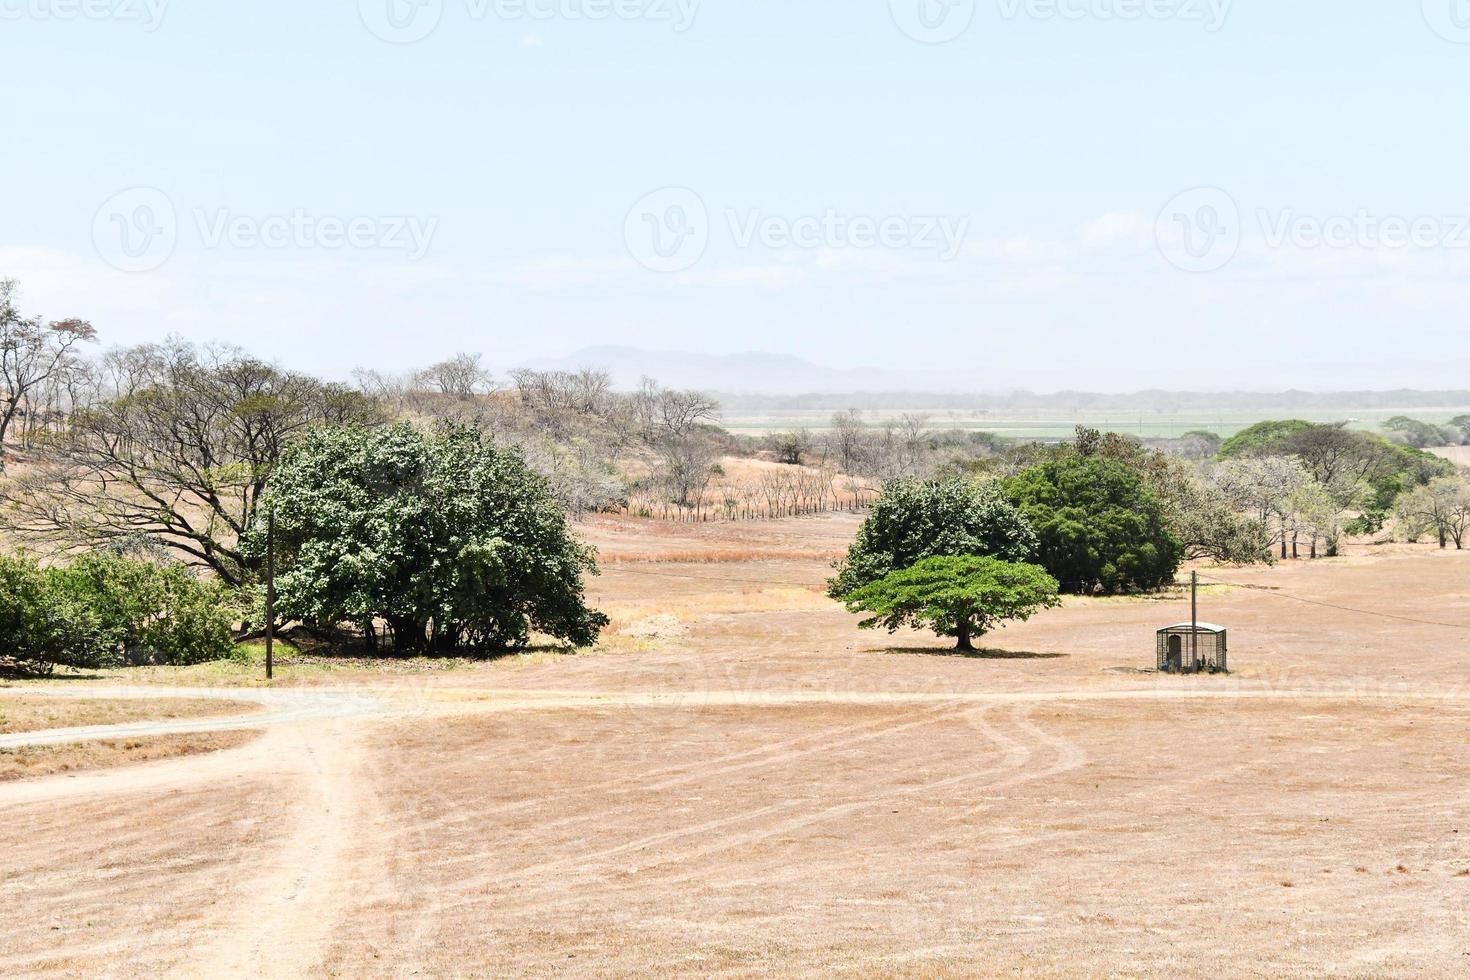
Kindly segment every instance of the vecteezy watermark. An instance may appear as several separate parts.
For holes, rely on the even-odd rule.
[[[731,244],[741,251],[758,247],[773,251],[800,250],[876,250],[930,252],[945,262],[958,257],[970,230],[969,216],[907,215],[870,216],[828,208],[819,213],[796,216],[768,214],[760,209],[726,208],[721,216]],[[707,251],[716,225],[702,197],[686,187],[669,187],[644,196],[627,213],[624,228],[625,245],[634,259],[652,271],[668,273],[685,271],[699,262]]]
[[[1160,213],[1155,230],[1160,251],[1173,265],[1188,272],[1211,272],[1225,267],[1236,257],[1247,229],[1266,251],[1290,249],[1300,251],[1337,250],[1391,251],[1470,250],[1470,215],[1438,216],[1428,215],[1408,216],[1380,214],[1361,207],[1352,213],[1326,216],[1300,213],[1292,208],[1254,210],[1253,221],[1245,221],[1235,200],[1220,188],[1204,187],[1178,194]]]
[[[164,19],[170,0],[0,0],[0,21],[110,21],[138,24],[146,33],[156,31]]]
[[[1359,209],[1351,215],[1329,216],[1300,215],[1290,208],[1274,212],[1262,208],[1256,212],[1266,246],[1273,249],[1288,247],[1303,249],[1372,249],[1397,250],[1470,249],[1470,216],[1414,216],[1378,215],[1366,209]]]
[[[177,214],[172,200],[161,190],[148,187],[136,187],[121,191],[102,204],[94,215],[92,233],[93,242],[100,256],[111,265],[124,272],[146,272],[162,266],[173,255],[178,239]]]
[[[444,22],[447,9],[460,10],[469,21],[477,23],[492,19],[508,23],[543,23],[558,20],[573,22],[638,21],[667,24],[678,34],[692,28],[702,0],[458,0],[450,7],[445,0],[358,0],[359,12],[363,24],[372,34],[389,43],[409,44],[424,40]]]
[[[440,219],[406,215],[359,215],[349,217],[315,214],[303,208],[267,215],[237,213],[227,208],[194,208],[189,212],[192,228],[202,248],[384,251],[401,253],[410,261],[418,261],[428,253]],[[92,238],[100,257],[123,272],[147,272],[159,268],[173,256],[178,244],[182,226],[174,202],[157,188],[137,187],[116,194],[100,207],[93,219]]]
[[[1445,40],[1459,44],[1470,44],[1470,0],[1421,0],[1421,8],[1425,21],[1434,32]]]
[[[1234,0],[994,0],[997,16],[1002,20],[1132,22],[1151,20],[1200,24],[1212,34],[1224,27]],[[890,12],[895,23],[903,33],[922,43],[939,44],[955,40],[970,30],[976,18],[978,0],[889,0]]]
[[[914,40],[928,44],[940,44],[955,40],[970,29],[976,14],[976,0],[889,0],[891,16],[900,30]]]
[[[624,230],[625,245],[634,259],[652,271],[666,273],[685,271],[699,262],[707,250],[710,239],[710,220],[708,210],[702,198],[691,189],[679,187],[669,187],[652,192],[635,203],[626,216]]]
[[[1222,268],[1233,260],[1240,247],[1242,232],[1239,209],[1233,197],[1219,187],[1198,187],[1176,195],[1161,211],[1156,221],[1155,238],[1160,251],[1175,266],[1187,272],[1211,272]]]

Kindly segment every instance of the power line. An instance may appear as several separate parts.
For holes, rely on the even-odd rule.
[[[1274,587],[1243,583],[1223,581],[1201,576],[1202,580],[1217,584],[1263,592],[1277,597],[1347,612],[1422,625],[1461,630],[1470,630],[1470,624],[1454,623],[1417,618],[1348,606],[1308,598],[1284,592]]]

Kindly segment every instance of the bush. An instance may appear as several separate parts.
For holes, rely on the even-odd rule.
[[[162,565],[96,552],[80,557],[68,567],[50,572],[67,591],[97,614],[110,647],[128,664],[190,665],[229,658],[233,647],[233,599],[221,584],[199,581],[186,566],[171,563]]]
[[[346,427],[314,430],[286,450],[262,511],[276,514],[278,616],[325,629],[352,623],[373,639],[384,622],[397,652],[471,650],[497,651],[525,646],[534,630],[579,646],[592,645],[607,619],[584,604],[582,575],[596,570],[591,553],[570,536],[564,514],[551,497],[544,479],[531,472],[518,452],[490,445],[473,429],[455,427],[432,439],[403,424],[373,429]],[[243,544],[250,554],[264,553],[263,529],[258,521]]]
[[[1134,471],[1118,461],[1096,457],[1071,456],[1053,460],[1025,471],[1006,483],[1007,494],[1034,527],[1039,538],[1038,560],[1069,592],[1083,594],[1098,591],[1112,593],[1157,589],[1173,581],[1183,555],[1183,546],[1168,529],[1162,504]]]
[[[233,645],[229,595],[222,587],[197,581],[183,565],[160,566],[114,555],[88,554],[66,567],[42,569],[32,560],[0,557],[0,658],[20,672],[44,674],[59,666],[95,669],[129,663],[184,665],[229,657]]]
[[[1034,557],[1038,538],[1025,518],[993,488],[958,479],[939,482],[900,480],[889,483],[861,527],[845,559],[836,566],[837,575],[829,581],[829,597],[842,601],[862,586],[878,581],[891,572],[910,567],[925,558],[941,556],[988,556],[1011,562],[1022,562]]]
[[[48,674],[57,666],[96,668],[115,663],[115,653],[108,643],[106,632],[97,613],[67,588],[57,576],[39,568],[35,562],[28,559],[0,556],[0,661],[13,671],[32,674]]]
[[[931,628],[937,635],[956,638],[959,652],[973,652],[973,641],[1009,620],[1028,620],[1037,610],[1059,606],[1059,583],[1040,566],[1005,562],[986,557],[941,556],[925,559],[912,567],[896,571],[853,592],[846,601],[849,611],[871,613],[860,625],[866,629],[886,627],[891,633],[906,625]]]

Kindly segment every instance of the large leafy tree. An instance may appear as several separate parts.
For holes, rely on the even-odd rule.
[[[854,590],[844,601],[850,611],[871,614],[860,625],[866,629],[885,627],[892,633],[907,625],[932,629],[937,635],[956,638],[958,651],[973,652],[973,641],[1010,620],[1028,620],[1037,610],[1059,606],[1059,583],[1044,569],[1031,564],[1006,562],[985,556],[939,556],[928,558]]]
[[[905,479],[889,483],[862,525],[845,559],[838,563],[835,577],[829,581],[829,597],[842,600],[863,586],[932,556],[988,556],[1011,562],[1023,562],[1034,556],[1038,538],[1027,521],[996,489],[960,479],[936,482]]]
[[[1268,547],[1257,526],[1241,516],[1229,497],[1217,487],[1201,479],[1196,470],[1180,458],[1146,447],[1137,439],[1117,433],[1105,433],[1078,426],[1076,443],[1051,450],[1048,458],[1065,458],[1072,455],[1091,456],[1118,461],[1136,474],[1162,507],[1166,526],[1183,547],[1185,557],[1192,559],[1207,558],[1222,562],[1246,564],[1262,560]]]
[[[543,479],[529,469],[518,452],[497,447],[470,428],[454,427],[432,437],[403,424],[379,428],[335,427],[313,430],[287,449],[264,504],[276,518],[278,615],[324,628],[352,623],[375,642],[383,625],[396,651],[500,650],[523,647],[536,631],[579,646],[591,645],[608,619],[585,606],[582,575],[596,571],[591,551],[574,540]],[[260,520],[246,542],[248,553],[257,556],[265,549]]]
[[[1385,512],[1402,492],[1426,485],[1435,478],[1454,474],[1453,464],[1414,447],[1396,444],[1378,434],[1351,430],[1345,423],[1317,424],[1296,420],[1259,422],[1222,445],[1221,458],[1234,459],[1286,456],[1298,460],[1324,489],[1343,505],[1360,500],[1364,485],[1372,492],[1367,505],[1371,511]]]
[[[1183,556],[1183,547],[1168,527],[1163,506],[1139,475],[1119,461],[1092,456],[1073,456],[1048,461],[1025,471],[1006,482],[1006,493],[1035,529],[1039,538],[1038,561],[1060,582],[1064,591],[1081,594],[1094,592],[1115,593],[1156,589],[1172,581]]]

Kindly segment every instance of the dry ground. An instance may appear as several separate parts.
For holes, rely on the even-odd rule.
[[[207,753],[238,746],[251,739],[250,733],[238,731],[216,733],[195,733],[99,740],[58,745],[42,745],[0,749],[0,783],[60,774],[71,774]]]
[[[1189,616],[1183,592],[1151,600],[1081,600],[990,638],[988,655],[957,658],[930,636],[868,634],[820,594],[827,563],[852,533],[854,519],[838,516],[799,521],[662,528],[627,520],[594,522],[584,532],[613,559],[589,590],[614,615],[616,632],[604,649],[582,657],[527,656],[449,674],[370,678],[359,690],[382,700],[382,713],[286,723],[234,751],[73,778],[31,780],[0,788],[6,832],[0,867],[9,912],[0,926],[0,973],[9,976],[360,976],[651,975],[1453,977],[1470,971],[1470,627],[1470,602],[1470,556],[1419,546],[1359,546],[1337,561],[1216,572],[1202,598],[1207,618],[1230,625],[1233,677],[1170,678],[1130,671],[1152,663],[1154,629]]]
[[[144,719],[178,719],[238,713],[257,709],[244,702],[215,699],[128,699],[52,698],[16,695],[0,687],[0,734],[34,731],[45,729],[117,724]]]

